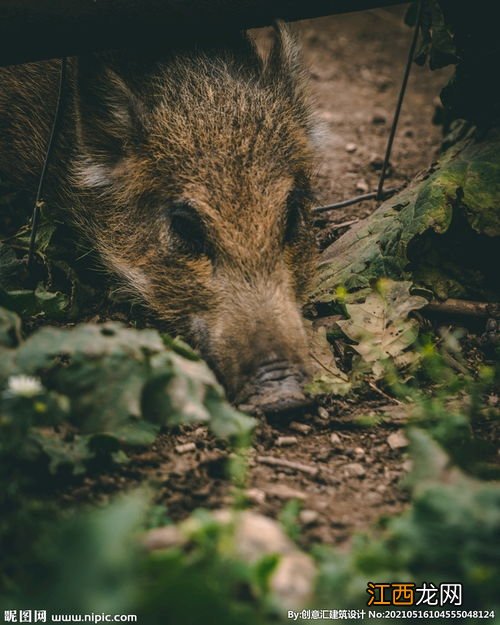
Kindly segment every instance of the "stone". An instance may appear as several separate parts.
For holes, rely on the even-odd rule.
[[[298,440],[297,437],[293,436],[279,436],[276,440],[276,445],[280,447],[292,446],[297,444]]]
[[[398,431],[391,434],[387,437],[387,442],[390,448],[394,450],[408,448],[409,442],[406,436],[402,430],[398,430]]]
[[[372,119],[372,123],[375,124],[385,124],[387,121],[387,113],[382,109],[376,109],[373,114]]]
[[[189,443],[181,444],[176,446],[175,449],[179,454],[183,454],[191,452],[196,450],[196,446],[194,442],[187,442]]]
[[[366,475],[366,469],[359,463],[349,463],[344,466],[344,470],[347,475],[351,477],[355,477],[362,478]]]
[[[336,434],[335,432],[330,435],[330,441],[332,445],[336,446],[340,446],[342,445],[342,441],[340,437],[337,433]]]
[[[318,521],[319,515],[318,511],[307,509],[303,509],[299,514],[299,518],[300,522],[304,525],[310,525],[314,524]]]
[[[355,188],[357,192],[363,193],[367,193],[369,190],[369,185],[363,178],[356,183],[356,187]]]

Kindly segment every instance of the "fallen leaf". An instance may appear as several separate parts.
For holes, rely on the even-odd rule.
[[[415,360],[416,356],[406,350],[414,343],[418,336],[419,327],[417,321],[407,317],[411,312],[420,309],[428,303],[424,297],[410,295],[411,282],[396,282],[389,280],[379,282],[379,289],[371,293],[362,304],[347,304],[346,309],[349,316],[348,320],[339,321],[338,324],[347,337],[356,343],[353,347],[361,356],[363,360],[371,365],[375,377],[382,377],[385,371],[384,362],[389,359],[393,361],[396,366],[407,367]]]

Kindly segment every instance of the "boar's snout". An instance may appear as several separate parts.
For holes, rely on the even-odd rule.
[[[307,340],[299,305],[285,272],[247,285],[242,280],[227,287],[224,298],[218,308],[213,310],[208,318],[196,324],[198,345],[225,387],[232,402],[253,412],[275,415],[299,411],[310,404],[302,388],[309,378]]]
[[[301,368],[284,361],[276,360],[266,362],[259,366],[254,376],[242,390],[236,398],[236,402],[251,411],[256,411],[275,416],[301,411],[310,406],[311,400],[304,395],[303,384],[306,379],[306,374]]]

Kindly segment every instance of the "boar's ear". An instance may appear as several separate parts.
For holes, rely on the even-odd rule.
[[[276,83],[279,87],[286,90],[287,94],[293,101],[295,105],[302,108],[305,112],[307,108],[307,99],[306,95],[307,87],[307,75],[303,66],[300,45],[296,37],[287,25],[282,21],[277,21],[274,23],[275,39],[266,64],[265,73],[269,81]]]
[[[128,79],[123,71],[119,71],[116,63],[111,55],[95,55],[78,59],[76,86],[77,136],[81,148],[87,157],[98,159],[101,165],[113,166],[134,148],[134,144],[139,143],[143,134],[143,107],[142,100],[132,88],[132,81]]]

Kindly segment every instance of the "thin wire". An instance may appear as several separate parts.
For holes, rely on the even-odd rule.
[[[389,163],[396,131],[410,73],[417,43],[422,11],[422,0],[417,0],[418,3],[416,21],[415,27],[409,51],[404,74],[393,119],[386,149],[383,165],[379,179],[377,191],[357,196],[325,206],[316,207],[312,209],[313,213],[320,214],[328,211],[346,207],[368,200],[375,199],[379,201],[387,199],[399,191],[401,187],[384,190],[383,187]]]
[[[42,197],[47,170],[52,153],[55,138],[59,124],[60,118],[62,99],[67,70],[67,57],[61,60],[59,86],[53,122],[42,169],[40,176],[32,217],[31,230],[29,245],[28,260],[28,269],[32,264],[34,255],[36,238],[40,215],[40,211],[44,203]]]
[[[313,213],[318,214],[332,210],[349,206],[367,200],[378,198],[378,191],[357,196],[329,205],[322,206],[318,207],[314,207],[312,210]],[[383,199],[387,199],[399,191],[401,187],[391,188],[383,191]]]
[[[391,188],[384,191],[383,187],[392,151],[393,144],[397,128],[417,43],[422,11],[422,0],[417,0],[418,4],[416,22],[415,27],[396,107],[386,149],[384,160],[379,180],[377,191],[357,196],[333,204],[312,208],[313,212],[318,214],[359,203],[363,201],[374,199],[381,201],[394,195],[401,188]],[[42,194],[48,166],[52,152],[53,145],[60,119],[61,103],[67,68],[67,58],[62,58],[61,64],[59,88],[54,118],[45,158],[40,177],[33,213],[28,258],[28,268],[32,263],[41,207],[43,206]]]
[[[376,198],[378,200],[383,200],[383,187],[390,160],[394,139],[398,124],[400,114],[413,61],[417,44],[422,12],[422,0],[417,0],[417,14],[413,36],[409,51],[406,65],[396,107],[389,136],[382,168],[379,180]]]

